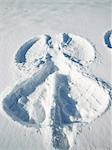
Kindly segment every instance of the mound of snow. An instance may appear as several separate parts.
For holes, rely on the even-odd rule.
[[[82,64],[92,63],[94,61],[95,57],[95,52],[94,48],[90,43],[89,41],[81,37],[76,35],[63,33],[63,34],[58,35],[57,38],[58,43],[57,41],[57,43],[59,46],[61,50],[65,55],[66,56],[70,57],[75,60],[75,59],[79,61]]]

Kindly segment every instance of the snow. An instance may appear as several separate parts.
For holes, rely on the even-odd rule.
[[[107,32],[106,33],[104,37],[105,43],[107,46],[107,47],[112,48],[112,31],[111,30]]]
[[[15,65],[18,67],[18,64],[22,64],[19,69],[23,71],[27,68],[32,68],[33,64],[36,72],[29,78],[23,77],[25,81],[18,81],[19,84],[14,87],[12,91],[10,91],[2,101],[2,108],[6,115],[10,116],[13,120],[18,122],[29,127],[33,127],[39,130],[41,127],[42,132],[48,128],[49,132],[47,132],[47,136],[49,133],[49,139],[52,139],[47,143],[50,143],[50,148],[62,150],[72,149],[74,146],[73,142],[75,138],[77,131],[77,124],[89,123],[91,122],[104,113],[110,104],[110,87],[107,91],[107,87],[103,88],[103,86],[99,84],[95,77],[91,79],[91,74],[84,75],[82,68],[79,72],[79,68],[81,67],[85,69],[85,66],[90,65],[94,62],[95,56],[95,50],[93,46],[87,41],[83,38],[70,34],[62,33],[53,37],[47,35],[43,35],[33,41],[33,45],[31,40],[25,43],[18,51],[15,58]],[[48,90],[47,86],[50,86],[53,85],[53,88],[49,94],[51,94],[50,100],[48,98]],[[72,142],[67,139],[70,135],[72,138]],[[40,65],[34,65],[37,60]],[[43,58],[44,63],[41,63],[41,58]],[[46,134],[42,133],[41,134],[46,138]],[[48,81],[49,85],[46,85]],[[36,91],[36,95],[34,94]],[[21,69],[24,68],[24,70]]]
[[[11,0],[9,1],[0,2],[0,48],[0,66],[1,70],[0,74],[1,82],[0,89],[1,93],[0,102],[0,119],[2,123],[0,126],[0,134],[2,138],[0,140],[1,150],[9,149],[15,149],[19,150],[32,149],[48,150],[53,149],[83,149],[87,150],[92,149],[110,149],[110,128],[110,107],[112,95],[111,90],[111,82],[112,84],[110,67],[111,61],[111,51],[107,47],[104,40],[104,35],[110,28],[110,2],[108,1],[98,2],[97,0],[93,1],[72,1],[68,2],[64,0],[59,2],[41,1],[15,1],[13,4]]]
[[[89,42],[85,39],[80,37],[81,36],[77,36],[70,34],[64,34],[66,33],[62,34],[62,35],[60,34],[59,38],[57,35],[57,40],[59,41],[58,45],[62,45],[62,49],[60,49],[64,52],[63,53],[69,56],[73,59],[77,58],[75,59],[77,60],[82,64],[86,63],[84,64],[86,64],[94,61],[95,57],[95,53],[94,49]],[[67,45],[67,49],[66,47]],[[69,49],[68,47],[69,45]]]

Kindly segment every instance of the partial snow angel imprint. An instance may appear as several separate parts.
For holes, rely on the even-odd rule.
[[[112,30],[109,30],[109,31],[105,33],[104,38],[105,44],[106,44],[108,48],[112,48]]]
[[[3,110],[14,120],[28,127],[32,127],[39,128],[41,127],[41,131],[46,131],[43,132],[44,136],[49,143],[52,143],[53,149],[66,150],[71,149],[74,144],[77,130],[77,125],[82,125],[90,122],[94,120],[105,112],[109,106],[110,99],[111,93],[111,89],[104,81],[100,80],[96,77],[86,72],[85,68],[95,61],[95,52],[94,48],[89,41],[79,36],[65,33],[58,34],[54,38],[48,35],[43,35],[37,38],[34,38],[25,43],[18,51],[15,57],[15,62],[16,66],[19,70],[19,72],[24,80],[14,87],[12,91],[3,99]],[[46,130],[50,131],[49,138],[47,138]]]

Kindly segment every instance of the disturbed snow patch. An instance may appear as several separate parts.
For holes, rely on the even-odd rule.
[[[15,57],[15,63],[17,68],[19,69],[23,79],[19,84],[17,84],[9,94],[7,94],[2,103],[3,109],[6,113],[8,117],[9,116],[14,120],[28,127],[33,127],[37,129],[41,129],[44,141],[48,143],[56,149],[62,150],[66,150],[71,149],[74,144],[77,131],[77,126],[80,125],[91,122],[105,112],[108,107],[111,94],[111,88],[106,86],[103,81],[99,80],[94,76],[89,73],[88,74],[84,72],[84,68],[94,62],[95,56],[95,52],[94,48],[89,41],[79,36],[74,35],[65,33],[61,33],[53,38],[48,35],[43,35],[38,38],[35,38],[25,43],[18,51]]]
[[[112,30],[109,30],[109,31],[105,33],[104,38],[105,44],[106,44],[108,48],[112,48]]]

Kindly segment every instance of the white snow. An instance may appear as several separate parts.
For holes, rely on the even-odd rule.
[[[49,144],[48,147],[56,149],[65,150],[74,148],[74,143],[77,133],[77,125],[84,125],[85,123],[89,123],[93,121],[100,116],[105,112],[109,105],[110,98],[110,90],[112,89],[103,88],[102,84],[98,84],[98,81],[95,76],[93,78],[89,72],[85,77],[84,72],[85,66],[90,65],[95,59],[95,51],[94,47],[90,43],[90,42],[81,37],[70,34],[64,33],[59,34],[53,37],[46,35],[40,36],[36,42],[32,46],[28,47],[27,42],[18,51],[15,57],[15,64],[18,68],[18,64],[22,64],[19,68],[23,73],[26,69],[28,71],[24,73],[30,74],[31,72],[31,77],[27,78],[25,76],[22,76],[23,80],[19,80],[17,85],[2,100],[2,112],[5,111],[5,114],[10,116],[13,120],[18,122],[28,127],[26,128],[33,127],[39,130],[41,129],[41,135],[45,138],[43,142],[45,146],[46,140]],[[34,71],[32,71],[32,66],[34,67]],[[31,39],[28,44],[32,43]],[[38,65],[33,65],[37,62]],[[49,141],[47,139],[49,134]],[[69,139],[70,136],[72,140]]]
[[[104,39],[105,33],[110,30],[110,1],[105,0],[100,2],[96,0],[90,1],[83,0],[75,1],[70,0],[69,2],[65,0],[59,1],[27,1],[18,0],[14,2],[11,0],[7,1],[0,1],[0,73],[1,82],[0,87],[0,122],[0,150],[10,150],[15,149],[20,150],[48,150],[53,149],[90,150],[100,150],[111,149],[110,142],[110,112],[109,112],[112,95],[111,90],[111,57],[112,53],[111,49],[108,49]],[[109,38],[111,42],[111,35]]]

